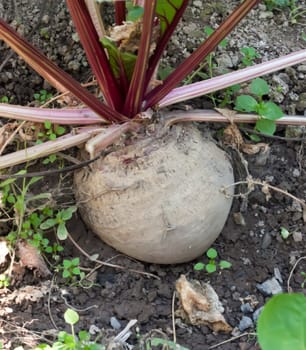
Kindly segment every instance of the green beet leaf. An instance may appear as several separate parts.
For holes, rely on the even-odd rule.
[[[256,95],[259,96],[267,95],[269,92],[270,91],[270,87],[269,86],[265,80],[260,78],[256,78],[251,82],[250,87],[251,92]]]
[[[162,34],[164,33],[171,23],[179,9],[184,5],[184,1],[182,0],[170,0],[172,1],[164,0],[158,0],[157,2],[156,9],[156,13],[160,21],[160,26]]]
[[[273,296],[265,306],[259,318],[257,328],[258,339],[262,350],[306,350],[306,297],[302,294],[278,294],[280,295]]]
[[[276,129],[276,126],[274,121],[266,119],[260,118],[256,123],[256,127],[255,125],[256,130],[257,130],[265,134],[269,135],[273,135]]]
[[[257,107],[258,103],[252,96],[246,95],[241,95],[237,97],[235,104],[235,109],[239,111],[250,112],[255,112]]]

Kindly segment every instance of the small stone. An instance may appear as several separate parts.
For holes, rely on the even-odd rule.
[[[70,61],[68,64],[68,68],[71,70],[78,71],[80,68],[80,63],[74,60]]]
[[[242,319],[241,319],[238,327],[241,332],[245,331],[247,329],[252,327],[253,325],[253,320],[249,317],[247,316],[243,316]]]
[[[263,250],[264,249],[267,249],[270,245],[272,243],[272,239],[270,233],[268,232],[266,232],[263,237],[261,246]]]
[[[193,6],[201,9],[203,5],[202,2],[202,1],[195,0],[193,3]]]
[[[233,63],[231,58],[228,54],[224,53],[217,58],[216,59],[217,62],[219,67],[224,68],[231,68],[233,67]]]
[[[78,42],[80,41],[79,37],[77,33],[73,33],[72,36],[71,35],[73,41]]]
[[[281,274],[279,268],[275,267],[274,270],[274,276],[277,280],[278,282],[282,284],[283,282],[283,278],[282,280]]]
[[[265,12],[261,12],[259,15],[259,19],[265,19],[263,20],[268,19],[269,19],[273,18],[274,14],[273,16],[273,12],[269,11],[263,11]]]
[[[253,321],[256,323],[264,307],[262,305],[261,307],[255,310],[255,313],[254,311],[252,318],[253,316]]]
[[[305,73],[306,73],[306,65],[304,64],[300,65],[297,67],[298,72]]]
[[[293,126],[288,125],[286,128],[285,133],[285,137],[288,138],[296,138],[303,137],[304,134],[306,130],[305,126]]]
[[[41,23],[48,24],[50,19],[49,14],[48,16],[47,14],[43,16],[41,20],[43,22]]]
[[[301,173],[300,174],[300,170],[295,168],[293,171],[293,173],[292,173],[294,177],[300,177]]]
[[[118,330],[121,328],[121,324],[120,323],[117,319],[116,317],[111,317],[110,319],[110,323],[113,329]]]
[[[299,97],[299,101],[297,103],[296,107],[298,111],[302,111],[303,112],[306,108],[306,93],[301,93]]]
[[[237,213],[233,213],[233,217],[235,224],[243,226],[246,226],[246,223],[244,218],[242,214],[240,213],[242,212],[235,212]]]
[[[249,303],[244,303],[246,304],[242,304],[240,307],[240,310],[244,313],[252,313],[254,310],[251,304]]]
[[[293,232],[292,236],[294,241],[297,242],[301,242],[303,239],[302,233],[298,231],[299,232]]]
[[[275,295],[281,293],[283,291],[281,286],[275,277],[271,278],[272,279],[267,280],[261,284],[257,284],[256,286],[257,288],[263,295],[268,296]]]

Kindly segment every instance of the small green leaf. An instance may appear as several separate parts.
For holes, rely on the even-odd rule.
[[[200,271],[204,270],[205,266],[205,264],[201,262],[197,263],[194,265],[194,270],[199,271]]]
[[[66,130],[65,127],[61,126],[56,126],[55,131],[58,136],[59,134],[59,136],[64,134]]]
[[[210,248],[206,253],[207,257],[211,259],[215,259],[216,258],[218,254],[217,252],[214,248]]]
[[[61,218],[66,221],[70,219],[71,219],[72,215],[77,209],[77,207],[76,206],[72,206],[68,208],[61,211]]]
[[[258,103],[252,96],[246,95],[241,95],[237,97],[235,103],[235,109],[239,111],[252,112],[256,111],[256,106],[257,108]]]
[[[64,318],[66,323],[72,325],[76,324],[79,320],[79,316],[77,312],[71,309],[67,309],[65,313],[64,314]]]
[[[223,269],[227,269],[231,267],[233,265],[229,262],[224,260],[221,260],[219,263],[220,268]]]
[[[269,93],[270,89],[269,85],[267,83],[264,79],[260,78],[256,78],[251,82],[250,87],[251,92],[256,95],[259,96],[267,95]]]
[[[76,275],[80,275],[80,271],[81,273],[80,268],[76,267],[75,267],[72,269],[72,274]]]
[[[72,265],[72,264],[71,260],[64,259],[63,261],[63,265],[65,269],[69,269]]]
[[[80,341],[89,341],[90,339],[90,334],[86,331],[83,330],[78,333],[78,338],[79,336]]]
[[[89,257],[89,258],[91,261],[95,261],[99,258],[99,254],[94,254]]]
[[[74,266],[78,266],[80,262],[80,258],[78,257],[74,258],[71,260],[72,265]]]
[[[45,129],[49,130],[49,128],[50,130],[52,125],[50,121],[45,121],[44,124]]]
[[[68,271],[70,270],[63,270],[62,275],[63,278],[69,278],[71,275],[72,274]]]
[[[0,182],[0,188],[2,188],[15,182],[17,180],[15,179],[14,179],[10,178],[12,179],[7,179],[7,180]]]
[[[273,296],[264,307],[264,308],[258,319],[257,332],[259,343],[262,349],[263,350],[306,350],[306,297],[302,294],[291,293],[293,294],[281,294]]]
[[[258,112],[259,114],[267,119],[272,120],[276,120],[281,118],[284,114],[280,107],[275,104],[275,103],[268,101],[269,102],[262,103],[262,110],[261,110]]]
[[[45,222],[41,223],[40,227],[42,230],[46,230],[50,228],[55,226],[57,223],[58,222],[54,219],[47,219]]]
[[[143,7],[139,6],[134,6],[130,3],[127,3],[127,8],[128,12],[127,17],[127,21],[135,22],[136,21],[141,17],[143,16],[144,11]]]
[[[214,273],[216,270],[216,265],[210,263],[206,265],[205,268],[208,273]]]
[[[273,135],[276,130],[276,126],[274,121],[266,119],[260,118],[256,123],[256,127],[255,125],[256,130],[257,130],[265,134],[269,135]]]
[[[286,240],[290,235],[290,233],[285,227],[281,227],[280,232],[283,239]]]
[[[64,222],[63,222],[59,224],[57,230],[57,235],[58,239],[63,240],[67,239],[68,235],[68,232],[66,226]]]

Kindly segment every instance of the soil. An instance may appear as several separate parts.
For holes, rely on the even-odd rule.
[[[200,261],[207,262],[205,254],[192,262],[178,265],[166,266],[142,263],[120,254],[105,244],[87,229],[78,214],[69,222],[68,228],[74,240],[90,255],[98,253],[101,260],[120,266],[124,269],[102,266],[91,275],[91,287],[67,285],[56,271],[53,278],[42,278],[29,269],[6,290],[1,290],[0,328],[0,338],[5,349],[12,349],[19,344],[30,348],[45,338],[52,339],[56,328],[69,330],[64,321],[63,315],[67,307],[74,307],[81,317],[76,329],[103,330],[105,341],[122,330],[130,320],[136,319],[138,330],[133,326],[128,343],[140,348],[141,339],[151,335],[173,339],[172,317],[174,317],[177,343],[189,349],[196,350],[216,349],[233,350],[259,349],[254,334],[256,330],[256,314],[270,297],[260,289],[260,284],[275,277],[278,287],[287,292],[287,281],[295,263],[306,254],[305,241],[306,229],[301,206],[286,195],[270,190],[271,198],[267,201],[267,195],[259,185],[247,195],[239,196],[249,190],[243,185],[236,188],[237,197],[234,201],[228,220],[221,234],[213,246],[218,252],[220,258],[230,262],[233,267],[210,274],[194,270],[194,264]],[[64,2],[13,0],[0,2],[0,16],[11,23],[58,64],[82,82],[88,81],[90,74],[86,60],[75,36]],[[300,139],[291,140],[292,128],[279,128],[275,138],[260,138],[268,146],[256,155],[243,154],[248,170],[242,164],[238,154],[232,147],[223,145],[232,156],[237,181],[245,181],[248,172],[255,179],[259,179],[305,200],[306,196],[305,128],[296,129],[293,136]],[[302,37],[303,28],[302,17],[293,25],[290,9],[269,11],[261,4],[242,23],[229,38],[229,48],[219,49],[215,59],[220,69],[234,70],[242,63],[239,48],[246,46],[256,47],[261,56],[257,61],[268,59],[306,47]],[[207,326],[191,325],[172,313],[179,307],[177,298],[172,302],[176,281],[183,274],[192,279],[209,282],[216,292],[224,308],[224,317],[233,328],[232,334],[213,333]],[[168,56],[164,58],[164,65],[174,65],[191,52],[201,38],[200,26],[208,24],[215,27],[239,1],[208,2],[202,7],[202,2],[194,0],[168,50]],[[33,72],[4,45],[0,45],[0,96],[8,96],[13,103],[26,104],[33,101],[33,94],[43,88],[52,91],[51,87]],[[304,114],[306,85],[304,64],[266,77],[273,88],[271,96],[289,114]],[[290,284],[292,290],[306,294],[301,273],[306,270],[306,260],[301,260],[293,272]],[[83,255],[68,239],[65,243],[64,256],[68,258],[80,256],[81,266],[93,269],[95,264]],[[69,176],[65,177],[63,194],[55,196],[60,208],[72,200]],[[54,175],[46,178],[44,188],[53,192],[60,178]],[[219,134],[223,125],[212,125],[209,132],[220,144]],[[204,98],[195,100],[193,105],[203,107],[211,104],[210,100]],[[291,235],[285,240],[281,237],[281,228],[286,228]],[[240,323],[244,316],[252,320],[247,328]],[[297,5],[305,8],[305,1],[297,1]],[[279,84],[283,84],[283,90],[278,89]]]

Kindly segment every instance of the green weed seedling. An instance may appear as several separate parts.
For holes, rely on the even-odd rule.
[[[240,49],[241,54],[243,55],[242,60],[241,60],[244,67],[252,66],[253,65],[256,58],[260,58],[261,56],[256,52],[255,48],[251,47],[244,47]]]
[[[62,265],[58,268],[62,270],[62,277],[66,279],[67,281],[72,282],[76,282],[78,278],[79,279],[81,280],[85,278],[85,273],[81,271],[79,264],[80,264],[80,259],[77,257],[70,260],[66,259],[64,259]]]
[[[77,206],[72,206],[65,209],[59,210],[55,215],[55,217],[51,218],[48,219],[40,224],[40,228],[43,230],[48,230],[51,228],[56,228],[56,233],[59,240],[65,240],[68,236],[68,231],[66,227],[66,222],[70,220],[72,217],[73,213],[77,210]]]
[[[52,220],[59,221],[59,214],[54,212],[48,205],[50,198],[50,193],[43,193],[36,195],[30,195],[29,193],[30,187],[41,179],[41,177],[34,177],[28,181],[24,178],[19,185],[16,183],[16,179],[9,179],[0,183],[1,210],[8,217],[13,217],[13,227],[6,238],[13,248],[18,239],[23,239],[38,249],[42,253],[50,254],[55,261],[59,260],[59,253],[63,251],[63,247],[56,242],[52,244],[50,242],[45,236],[45,232],[40,226],[48,220]],[[64,219],[70,216],[65,212],[67,209],[58,212],[60,212]],[[67,211],[74,211],[74,208]],[[21,171],[20,173],[25,173],[25,171]],[[37,205],[42,202],[43,201],[42,205]]]
[[[210,248],[206,253],[207,256],[209,260],[210,261],[206,264],[200,262],[194,265],[194,270],[199,271],[201,271],[205,269],[207,273],[212,273],[216,272],[218,267],[221,269],[227,269],[231,267],[233,265],[229,262],[224,260],[220,260],[218,263],[216,260],[217,256],[218,258],[218,254],[217,252],[214,248]]]
[[[38,142],[36,143],[41,143],[46,140],[56,140],[57,138],[58,137],[63,135],[66,131],[65,127],[58,125],[50,123],[52,122],[47,121],[45,122],[44,123],[44,131],[39,131],[37,135],[38,139]],[[32,127],[35,129],[35,126]]]
[[[281,237],[285,240],[287,240],[291,233],[284,227],[281,227],[280,230]]]
[[[9,103],[9,98],[6,96],[2,96],[0,99],[0,103]]]
[[[44,104],[53,97],[53,94],[49,92],[48,92],[44,89],[43,89],[38,92],[39,93],[34,93],[34,98],[40,105]]]
[[[91,340],[91,336],[89,332],[83,330],[77,333],[76,335],[75,331],[74,326],[79,320],[79,316],[77,312],[71,309],[67,309],[64,314],[64,318],[66,323],[71,326],[71,334],[61,330],[58,334],[58,340],[51,345],[47,344],[41,344],[37,346],[34,350],[42,349],[43,350],[105,350],[105,346],[101,345],[97,343],[97,339],[95,340]]]
[[[271,101],[264,101],[262,96],[268,95],[270,91],[270,88],[266,81],[260,78],[256,78],[251,82],[250,87],[250,91],[256,98],[249,95],[242,95],[238,96],[235,102],[235,109],[239,111],[246,112],[253,112],[257,113],[260,117],[256,123],[255,128],[259,131],[265,134],[273,135],[276,129],[275,120],[279,119],[283,116],[283,112],[280,107]]]
[[[10,283],[10,281],[9,276],[8,276],[5,274],[0,274],[0,289],[4,289],[8,287],[9,287]]]
[[[301,288],[304,288],[306,283],[306,272],[302,271],[301,273],[300,271],[300,274],[303,278],[303,282],[301,284]]]
[[[270,11],[275,9],[279,9],[287,7],[289,7],[291,1],[289,0],[265,0],[265,4],[268,10]]]

